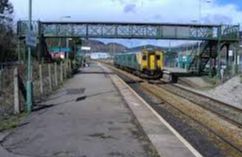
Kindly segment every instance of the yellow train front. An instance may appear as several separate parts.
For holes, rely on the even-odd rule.
[[[145,49],[140,52],[123,53],[121,54],[116,55],[114,59],[114,64],[115,66],[131,72],[136,74],[144,78],[155,79],[159,78],[162,76],[162,72],[164,65],[163,58],[164,53],[162,51],[152,50],[147,50]]]

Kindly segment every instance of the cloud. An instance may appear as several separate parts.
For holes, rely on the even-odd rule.
[[[129,4],[125,5],[125,6],[123,10],[125,13],[131,13],[129,12],[135,13],[136,11],[136,4]]]
[[[126,3],[125,0],[110,0],[113,2],[119,2],[121,4],[125,4]]]
[[[158,14],[157,14],[153,16],[154,19],[161,20],[163,18],[162,15]]]
[[[50,0],[33,0],[33,20],[56,21],[60,20],[60,17],[67,16],[71,16],[71,19],[64,19],[70,21],[99,21],[122,22],[140,22],[179,23],[194,23],[194,21],[199,21],[199,0],[87,0]],[[206,0],[201,0],[201,23],[218,24],[238,24],[238,23],[242,24],[242,11],[237,3],[232,3],[235,1],[229,1],[225,4],[220,4],[221,0],[210,0],[210,3],[206,3]],[[14,4],[16,20],[21,19],[26,19],[28,15],[28,6],[26,0],[9,0]],[[143,40],[142,42],[135,41],[138,43],[143,44]],[[158,40],[156,44],[162,44]]]
[[[47,3],[47,0],[38,1],[36,0],[33,3],[33,15],[35,20],[45,20],[49,21],[54,20],[60,20],[60,17],[67,16],[67,15],[71,16],[73,21],[97,21],[140,22],[155,22],[186,23],[190,23],[195,20],[199,21],[199,0],[130,0],[107,0],[103,1],[97,0],[71,0],[71,2],[64,0],[54,0],[48,1],[48,5],[44,5]],[[236,4],[228,3],[221,5],[218,0],[210,0],[210,3],[205,3],[205,0],[201,5],[202,22],[219,23],[223,22],[234,24],[242,23],[242,11],[238,9],[238,7]],[[28,15],[28,6],[26,0],[10,0],[13,4],[16,10],[15,11],[16,19],[24,18],[25,20]],[[59,3],[58,7],[55,6]],[[134,13],[136,14],[129,14]]]
[[[233,21],[232,17],[231,17],[224,15],[219,14],[215,14],[213,15],[207,16],[202,19],[203,23],[213,24],[215,22],[221,24],[229,24],[233,22]]]

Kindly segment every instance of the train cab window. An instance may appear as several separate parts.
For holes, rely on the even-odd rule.
[[[160,55],[156,55],[156,60],[160,60]]]
[[[144,60],[147,60],[147,57],[145,55],[141,58]]]

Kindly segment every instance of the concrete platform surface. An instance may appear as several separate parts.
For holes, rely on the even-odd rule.
[[[185,69],[180,68],[176,67],[164,67],[164,70],[167,71],[171,72],[172,73],[187,73],[189,72]]]
[[[85,69],[67,82],[56,94],[52,96],[24,121],[22,125],[16,129],[1,142],[0,156],[3,157],[85,157],[144,157],[151,156],[147,150],[150,143],[144,138],[135,122],[133,115],[115,87],[109,77],[113,74],[104,73],[103,69],[94,64],[90,67]]]

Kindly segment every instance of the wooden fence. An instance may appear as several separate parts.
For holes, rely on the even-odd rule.
[[[0,118],[13,114],[17,114],[25,110],[26,91],[25,86],[26,81],[27,67],[23,64],[21,65],[9,67],[5,67],[4,69],[0,69]],[[33,63],[33,73],[32,77],[33,85],[33,99],[35,102],[46,96],[51,94],[55,90],[59,88],[63,83],[63,82],[71,76],[72,72],[70,61],[66,61],[58,64],[56,63],[43,64]]]

